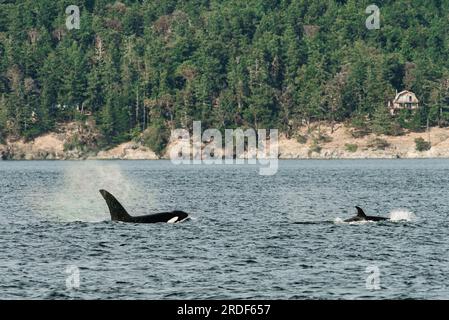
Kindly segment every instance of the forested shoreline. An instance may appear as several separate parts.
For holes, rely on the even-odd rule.
[[[299,127],[318,121],[329,123],[347,122],[361,135],[370,133],[400,135],[404,130],[421,131],[427,126],[447,126],[449,117],[449,48],[448,43],[449,0],[378,1],[381,17],[380,30],[370,30],[364,25],[368,15],[365,10],[371,1],[266,0],[230,1],[202,0],[124,1],[88,0],[82,1],[44,0],[5,1],[0,2],[0,142],[9,137],[31,139],[46,132],[51,132],[60,123],[92,119],[101,133],[101,146],[113,145],[132,139],[141,139],[157,153],[164,149],[172,128],[190,128],[193,121],[201,120],[204,128],[276,128],[289,137],[294,136]],[[421,102],[418,112],[403,112],[394,118],[388,113],[387,102],[403,89],[413,90]],[[68,30],[66,26],[66,7],[75,4],[80,8],[80,29]]]

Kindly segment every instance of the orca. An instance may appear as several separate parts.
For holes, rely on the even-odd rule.
[[[344,222],[349,222],[368,221],[382,221],[389,220],[389,218],[376,216],[367,216],[363,210],[363,209],[357,206],[355,207],[357,210],[357,215],[351,218],[344,220]]]
[[[187,219],[189,215],[183,211],[179,211],[165,212],[147,215],[141,216],[130,216],[124,208],[119,202],[112,194],[107,191],[102,189],[100,192],[107,204],[110,212],[112,221],[116,221],[132,223],[159,223],[163,222],[168,223],[177,223]]]

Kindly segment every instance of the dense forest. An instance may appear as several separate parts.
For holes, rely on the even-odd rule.
[[[276,128],[291,137],[299,126],[319,121],[331,124],[344,121],[363,132],[400,134],[402,129],[421,130],[428,125],[448,125],[449,116],[449,0],[396,0],[376,1],[380,11],[380,29],[369,30],[365,24],[367,18],[366,7],[373,1],[347,0],[126,0],[118,1],[96,0],[2,0],[0,4],[0,136],[32,138],[55,127],[59,123],[92,117],[110,145],[145,133],[156,147],[163,148],[171,129],[178,127],[191,128],[193,120],[201,120],[204,128]],[[418,112],[390,116],[386,107],[397,91],[411,89],[419,97],[421,107]],[[80,28],[69,30],[66,25],[66,7],[74,4],[80,8]]]

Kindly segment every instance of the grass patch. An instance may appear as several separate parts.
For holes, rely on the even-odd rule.
[[[322,147],[316,142],[314,142],[309,149],[308,153],[309,157],[314,153],[319,153],[317,154],[321,153]]]
[[[63,148],[64,152],[71,151],[76,149],[81,150],[83,146],[81,142],[78,134],[75,134],[68,138],[68,140],[64,143]]]
[[[353,153],[357,151],[358,147],[358,145],[356,144],[345,144],[345,147],[346,151]]]
[[[142,139],[143,145],[149,148],[158,155],[161,156],[166,147],[170,137],[170,132],[166,129],[164,125],[160,123],[155,123],[146,129],[142,135]]]

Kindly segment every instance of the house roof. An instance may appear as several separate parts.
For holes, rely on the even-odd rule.
[[[408,95],[412,97],[412,102],[414,103],[418,103],[419,101],[414,93],[408,90],[405,90],[398,93],[397,94],[394,100],[394,102],[410,102],[408,101],[400,101],[401,97]]]

